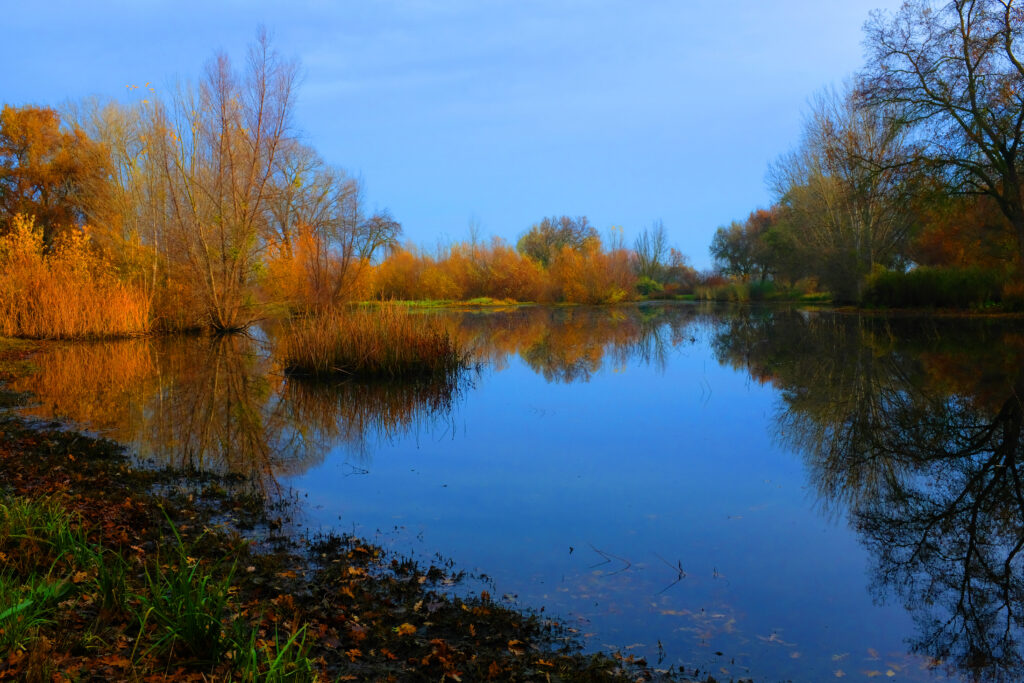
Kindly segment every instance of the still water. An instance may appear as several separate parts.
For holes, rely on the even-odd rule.
[[[436,313],[472,352],[476,367],[456,382],[310,384],[285,377],[273,360],[273,329],[250,337],[177,339],[49,346],[17,388],[35,393],[34,415],[64,418],[129,444],[142,457],[164,465],[240,473],[268,491],[298,492],[302,530],[350,530],[403,554],[452,559],[456,568],[487,577],[475,587],[565,620],[590,649],[617,648],[658,663],[761,681],[887,678],[898,680],[1022,680],[1024,500],[1022,429],[1024,425],[1024,325],[1016,321],[874,317],[783,309],[732,309],[679,305],[643,305],[608,309],[578,308]]]

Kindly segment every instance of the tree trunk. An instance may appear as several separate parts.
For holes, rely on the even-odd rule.
[[[1011,219],[1017,242],[1017,252],[1016,275],[1020,280],[1024,280],[1024,210],[1018,207]]]

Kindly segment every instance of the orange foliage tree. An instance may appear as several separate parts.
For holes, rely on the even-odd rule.
[[[80,128],[62,129],[60,116],[53,109],[33,106],[15,107],[5,105],[0,112],[0,233],[10,231],[15,215],[32,216],[42,232],[44,242],[49,244],[60,229],[84,223],[89,202],[104,191],[109,170],[109,156],[104,147],[91,140]]]
[[[996,203],[990,197],[973,195],[964,197],[928,196],[920,200],[917,214],[921,229],[909,246],[909,255],[916,263],[932,266],[978,266],[986,268],[1004,268],[1015,259],[1015,240],[1009,225]]]

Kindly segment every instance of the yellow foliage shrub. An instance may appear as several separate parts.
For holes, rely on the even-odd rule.
[[[627,298],[635,289],[635,277],[630,266],[628,253],[623,250],[603,252],[598,243],[582,251],[564,247],[555,255],[548,273],[555,300],[567,302],[593,304],[619,303]]]
[[[628,253],[624,250],[603,251],[598,240],[582,251],[567,247],[555,256],[548,270],[537,261],[520,253],[500,239],[496,238],[489,244],[456,244],[434,256],[410,249],[397,250],[374,269],[372,292],[375,298],[407,300],[427,299],[448,300],[467,300],[481,298],[519,301],[592,303],[615,303],[628,298],[635,288],[635,280]]]
[[[347,259],[340,254],[330,251],[319,237],[306,226],[301,226],[297,237],[292,244],[269,247],[265,263],[266,271],[261,288],[267,300],[288,304],[294,310],[309,310],[327,307],[334,304],[365,298],[370,295],[371,266],[368,260],[352,256]]]
[[[69,231],[59,237],[49,251],[44,248],[42,231],[31,219],[20,215],[14,217],[9,231],[0,238],[0,335],[38,338],[91,338],[147,334],[150,328],[150,299],[141,288],[119,281],[108,263],[91,250],[87,232]]]

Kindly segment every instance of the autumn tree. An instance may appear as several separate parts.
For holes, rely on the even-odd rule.
[[[547,268],[557,254],[565,247],[582,252],[592,245],[601,241],[598,233],[585,216],[574,218],[565,215],[558,217],[544,218],[541,222],[533,225],[526,233],[521,236],[516,245],[517,251],[534,259]]]
[[[307,304],[325,306],[348,298],[373,258],[381,249],[395,245],[402,226],[385,211],[368,213],[359,181],[339,168],[327,165],[312,149],[293,142],[285,147],[276,162],[267,203],[267,213],[262,237],[271,250],[297,266],[306,292]]]
[[[937,169],[955,191],[991,196],[1013,230],[1017,242],[1017,268],[1024,271],[1024,165],[1021,146],[1024,135],[1024,55],[1020,45],[1024,32],[1024,10],[1013,0],[906,0],[895,14],[875,12],[865,28],[868,63],[863,74],[862,95],[866,102],[895,116],[901,127],[913,132],[918,153]]]
[[[754,260],[753,236],[748,233],[744,224],[734,220],[729,225],[717,228],[709,248],[710,253],[718,270],[725,275],[737,277],[745,281],[749,279],[754,270],[755,265]]]
[[[1014,260],[1016,253],[1016,242],[1012,233],[1006,229],[1006,220],[994,199],[985,195],[951,195],[940,186],[914,197],[913,208],[920,227],[907,247],[907,255],[915,264],[942,267],[978,267],[997,270]]]
[[[45,243],[49,244],[60,229],[83,224],[87,215],[89,199],[103,193],[109,166],[107,150],[92,140],[78,127],[62,127],[60,115],[51,108],[30,106],[16,107],[5,105],[0,112],[0,233],[7,232],[15,215],[31,216],[42,229]]]
[[[699,276],[697,271],[690,263],[688,257],[676,248],[670,247],[664,275],[664,280],[667,290],[671,288],[683,292],[691,292],[696,284]]]
[[[639,277],[659,281],[663,279],[666,265],[665,261],[669,254],[669,247],[667,234],[663,222],[659,219],[649,228],[644,228],[634,241],[634,250],[636,258],[636,270]]]
[[[884,108],[864,106],[852,93],[825,91],[814,99],[804,126],[803,138],[795,151],[781,158],[770,170],[770,179],[786,215],[817,275],[840,300],[859,300],[867,277],[876,265],[891,266],[899,263],[913,224],[907,205],[911,176],[905,129]]]
[[[175,268],[183,269],[198,289],[204,310],[204,323],[215,330],[226,331],[244,328],[257,316],[252,295],[262,269],[268,205],[277,162],[294,135],[291,122],[297,67],[274,52],[264,31],[250,48],[244,73],[237,73],[226,54],[217,55],[207,66],[206,75],[197,87],[182,88],[170,108],[156,111],[158,138],[157,160],[165,185],[169,211],[167,247]]]

